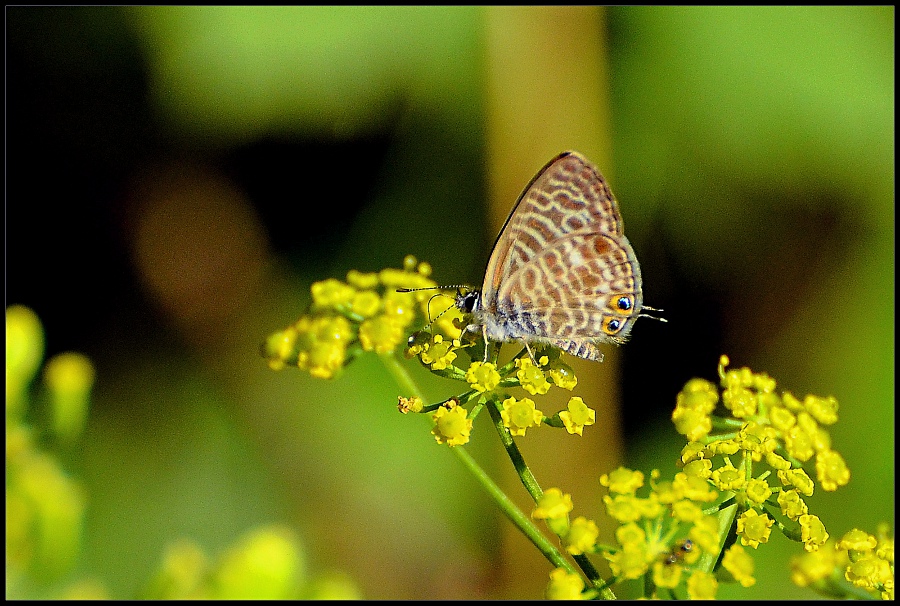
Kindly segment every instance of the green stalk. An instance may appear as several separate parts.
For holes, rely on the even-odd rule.
[[[458,446],[450,449],[491,497],[503,513],[538,549],[555,567],[561,567],[573,574],[577,574],[577,570],[539,530],[527,515],[520,510],[463,447]],[[416,396],[425,401],[421,391],[406,369],[392,353],[379,356],[403,392]],[[533,486],[540,490],[532,475]]]

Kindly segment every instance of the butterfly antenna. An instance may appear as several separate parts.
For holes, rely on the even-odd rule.
[[[637,316],[640,317],[645,317],[663,322],[667,322],[668,320],[664,318],[642,313]],[[654,308],[643,304],[642,309],[646,309],[657,312],[661,312],[665,310],[659,308]]]
[[[413,289],[405,288],[400,288],[396,289],[396,292],[401,293],[415,292],[419,291],[430,290],[443,290],[465,288],[471,288],[466,285],[447,285],[445,286],[435,286],[429,287],[411,288]]]
[[[401,293],[405,293],[429,290],[438,290],[459,289],[464,288],[469,289],[469,285],[447,285],[445,286],[438,286],[414,288],[398,288],[396,292]],[[428,311],[429,320],[423,329],[428,328],[444,314],[455,306],[452,305],[448,307],[438,315],[432,319],[430,309],[431,302],[437,297],[442,296],[451,296],[444,293],[437,293],[429,299],[427,307]]]

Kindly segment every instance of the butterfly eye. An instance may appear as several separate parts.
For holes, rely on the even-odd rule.
[[[627,296],[622,296],[617,299],[616,304],[617,309],[621,311],[630,311],[633,307],[633,303],[631,298]]]
[[[480,301],[480,291],[472,291],[465,294],[458,294],[456,298],[456,307],[465,313],[472,313],[478,309]]]
[[[607,333],[612,335],[617,333],[621,330],[622,324],[620,320],[613,318],[606,320],[603,325],[603,330]]]

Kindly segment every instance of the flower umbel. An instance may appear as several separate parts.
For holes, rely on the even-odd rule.
[[[418,316],[426,312],[427,301],[430,296],[427,291],[397,293],[398,286],[409,288],[425,288],[437,286],[429,277],[430,267],[410,256],[404,260],[404,270],[386,269],[378,273],[366,274],[353,270],[348,272],[346,282],[331,278],[311,285],[312,300],[309,311],[290,326],[270,335],[263,346],[263,353],[275,371],[292,364],[318,378],[332,378],[338,375],[345,365],[362,351],[372,351],[382,354],[393,352],[404,340],[406,330]],[[432,352],[437,364],[446,362],[449,351],[437,356]]]

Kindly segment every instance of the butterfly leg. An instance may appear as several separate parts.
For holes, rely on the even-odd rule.
[[[539,367],[540,366],[535,356],[528,343],[525,339],[522,339],[522,342],[532,361],[535,367]]]

